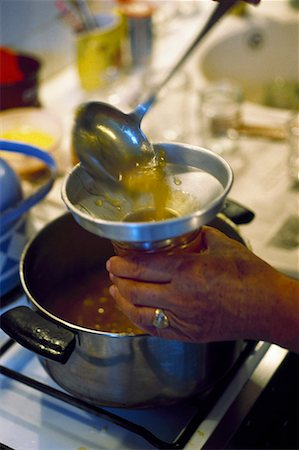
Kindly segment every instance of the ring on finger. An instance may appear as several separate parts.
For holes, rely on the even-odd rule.
[[[167,316],[163,310],[158,308],[157,308],[154,313],[154,317],[152,323],[154,327],[161,329],[167,328],[169,325],[169,320]]]

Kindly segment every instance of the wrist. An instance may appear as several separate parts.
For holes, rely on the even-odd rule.
[[[273,298],[272,302],[271,315],[268,319],[268,336],[266,340],[287,348],[292,351],[299,352],[299,282],[286,276],[281,273],[278,273],[272,286],[272,294]]]

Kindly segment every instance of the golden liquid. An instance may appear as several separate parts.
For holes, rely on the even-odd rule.
[[[108,290],[111,283],[107,271],[101,267],[94,269],[87,273],[64,281],[55,287],[43,301],[43,307],[56,316],[68,322],[82,327],[100,331],[118,333],[140,334],[144,333],[134,325],[118,308],[114,300],[110,295]]]
[[[141,165],[121,174],[121,182],[126,190],[130,193],[133,198],[137,198],[139,193],[148,193],[152,194],[153,202],[153,206],[150,206],[139,211],[137,210],[126,216],[125,221],[137,222],[156,221],[177,217],[175,213],[169,211],[166,206],[171,193],[170,187],[167,181],[165,170],[166,163],[163,154],[160,154],[157,158],[157,163],[152,165]]]
[[[128,214],[124,219],[124,222],[154,222],[160,220],[172,219],[173,218],[178,217],[177,213],[174,212],[166,208],[162,209],[159,210],[159,215],[157,209],[153,208],[144,208],[146,209],[141,209]]]

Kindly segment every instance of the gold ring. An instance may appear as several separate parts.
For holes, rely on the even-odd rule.
[[[169,325],[169,321],[167,316],[162,309],[156,309],[154,315],[153,321],[152,323],[156,328],[163,329],[168,327]]]

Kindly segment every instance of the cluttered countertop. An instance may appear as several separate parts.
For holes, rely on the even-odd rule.
[[[225,156],[234,171],[234,182],[229,197],[255,212],[254,221],[240,227],[240,233],[247,240],[255,253],[280,270],[294,277],[299,277],[298,258],[298,190],[293,186],[289,176],[288,162],[289,146],[288,139],[265,138],[257,135],[251,137],[247,134],[239,137],[237,150]],[[30,232],[32,236],[48,222],[64,213],[66,209],[61,199],[61,185],[65,176],[72,167],[71,132],[75,108],[82,102],[93,100],[103,100],[130,111],[144,95],[144,74],[123,75],[106,88],[86,93],[80,86],[76,65],[70,65],[40,85],[40,98],[42,106],[59,118],[63,130],[61,144],[55,156],[59,169],[58,176],[52,189],[45,199],[30,211]],[[238,436],[232,437],[233,433],[277,368],[287,354],[285,350],[272,345],[260,343],[237,375],[224,395],[229,406],[224,408],[221,402],[217,404],[208,417],[201,424],[184,449],[213,448],[221,442],[229,449],[238,444]],[[165,21],[160,26],[153,52],[150,74],[167,72],[189,43],[209,12],[209,8],[197,8],[195,1],[192,9],[184,10],[165,28]],[[76,414],[72,412],[66,423],[65,448],[94,448],[94,439],[103,449],[120,448],[154,448],[142,440],[123,433],[116,425],[105,424],[105,419],[96,430],[86,415],[82,416],[84,437],[93,429],[90,440],[76,436],[76,447],[71,439]],[[196,74],[202,55],[199,48],[185,66],[183,73],[188,79],[188,105],[190,116],[179,139],[189,144],[202,145],[200,129],[199,97],[203,86],[201,76]],[[245,101],[242,105],[242,115],[245,123],[279,129],[283,128],[289,120],[291,111],[274,109]],[[27,429],[26,439],[36,449],[47,448],[49,442],[61,443],[63,431],[58,428],[50,415],[45,433],[35,435],[34,421],[39,422],[39,404],[34,406],[34,398],[30,398],[33,424]],[[145,130],[157,141],[165,139],[159,127],[158,105],[148,115],[144,123]],[[22,392],[17,390],[15,394],[6,396],[9,412],[13,415],[10,404],[19,401],[23,412],[26,407],[22,402]],[[19,449],[25,448],[21,443],[17,444],[4,434],[3,443]],[[37,185],[27,180],[23,182],[25,192],[31,192]],[[29,362],[23,364],[34,373],[39,372],[32,357]],[[229,17],[229,22],[239,24],[247,18]],[[16,347],[4,358],[16,357],[20,350]],[[219,25],[219,33],[226,32],[224,23]],[[178,116],[174,115],[174,128],[178,127]],[[263,21],[268,11],[262,10]],[[14,369],[15,363],[7,362]],[[4,408],[3,418],[7,419]],[[252,431],[247,426],[247,434]],[[17,426],[22,427],[21,419]],[[250,378],[246,385],[246,376]],[[45,402],[41,398],[40,405]],[[292,358],[291,365],[295,366]]]

